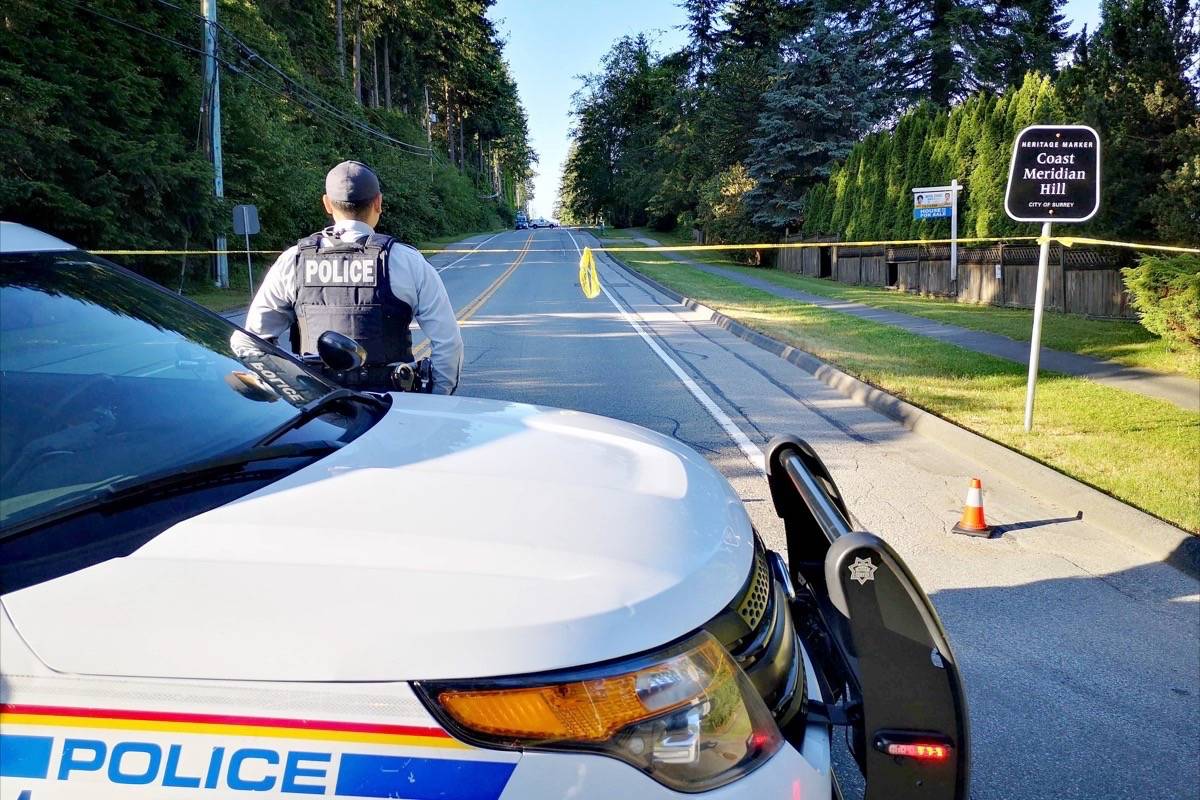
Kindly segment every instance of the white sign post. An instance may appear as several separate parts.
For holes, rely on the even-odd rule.
[[[957,281],[957,259],[958,195],[959,185],[956,179],[952,179],[951,187],[952,191],[951,243],[950,281]]]
[[[1032,430],[1035,389],[1040,357],[1040,344],[1052,222],[1084,222],[1098,211],[1100,196],[1100,141],[1096,130],[1084,125],[1034,125],[1021,130],[1014,143],[1005,198],[1005,209],[1008,216],[1017,221],[1042,223],[1024,419],[1025,432]]]
[[[962,187],[955,178],[949,186],[913,188],[914,208],[914,219],[926,219],[949,218],[951,223],[950,281],[957,280],[957,244],[958,198],[959,191]]]
[[[1036,292],[1027,380],[1027,391],[1024,418],[1024,428],[1027,433],[1032,427],[1036,379],[1038,373],[1040,358],[1040,343],[1044,304],[1044,297],[1047,280],[1049,249],[1052,226],[1052,222],[1043,222],[1042,228],[1036,284]]]

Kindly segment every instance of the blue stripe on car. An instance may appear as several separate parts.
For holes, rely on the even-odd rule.
[[[53,737],[0,734],[0,777],[19,778],[44,778],[48,777]]]
[[[513,763],[371,755],[346,753],[342,755],[334,794],[345,797],[400,798],[407,800],[497,800],[515,768]]]

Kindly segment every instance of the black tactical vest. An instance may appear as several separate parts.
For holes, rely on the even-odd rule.
[[[388,270],[389,251],[395,240],[382,234],[375,233],[357,242],[332,239],[330,246],[322,246],[323,234],[316,234],[297,242],[296,276],[298,287],[295,310],[299,332],[299,353],[317,353],[317,338],[327,330],[335,330],[357,340],[367,351],[367,365],[372,367],[413,360],[410,327],[413,317],[413,308],[391,292]]]

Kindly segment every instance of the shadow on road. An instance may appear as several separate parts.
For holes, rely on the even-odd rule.
[[[994,534],[996,538],[1012,532],[1061,523],[1083,520],[1083,514],[1080,510],[1075,516],[1017,522],[994,526]]]
[[[1200,583],[1164,563],[1152,563],[1110,574],[1035,581],[1019,585],[941,590],[932,596],[950,636],[967,688],[972,734],[972,799],[1051,798],[1058,800],[1173,800],[1197,796],[1195,766],[1200,760]],[[842,740],[835,742],[836,768],[848,799],[862,797],[862,782]]]

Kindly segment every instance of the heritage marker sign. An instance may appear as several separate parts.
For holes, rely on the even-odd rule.
[[[1014,144],[1005,199],[1005,211],[1010,218],[1024,222],[1083,222],[1093,217],[1099,208],[1100,188],[1100,141],[1096,130],[1084,125],[1035,125],[1020,131]]]
[[[1024,425],[1027,432],[1032,430],[1035,392],[1040,353],[1040,343],[1052,224],[1056,222],[1083,222],[1093,217],[1099,209],[1100,193],[1100,142],[1098,133],[1090,127],[1081,125],[1033,125],[1021,131],[1014,142],[1005,200],[1005,212],[1016,221],[1042,223],[1028,373]]]

